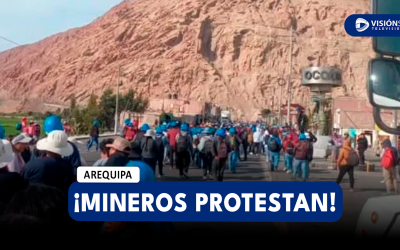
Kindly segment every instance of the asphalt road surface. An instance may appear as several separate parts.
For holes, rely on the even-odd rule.
[[[382,173],[370,173],[355,171],[355,187],[354,192],[349,192],[349,185],[348,176],[345,176],[341,185],[343,189],[343,214],[341,219],[333,223],[267,223],[261,222],[257,223],[213,222],[179,222],[175,223],[176,228],[180,233],[189,235],[196,234],[207,234],[222,233],[230,235],[260,235],[279,236],[290,235],[290,237],[303,235],[308,236],[316,235],[323,237],[339,236],[349,238],[354,238],[357,221],[362,208],[368,198],[381,196],[386,192],[385,185],[379,182],[383,179]],[[282,160],[278,172],[270,172],[266,163],[263,155],[257,156],[249,156],[248,161],[243,161],[239,163],[236,174],[225,171],[224,181],[273,181],[286,182],[291,181],[291,175],[283,172],[283,164]],[[171,169],[168,164],[164,169],[165,177],[158,180],[161,181],[208,181],[202,179],[202,170],[196,167],[191,167],[188,173],[189,179],[180,179],[178,169]],[[318,160],[316,161],[316,167],[310,169],[310,182],[335,182],[338,174],[337,170],[327,170],[326,165],[319,167]],[[91,165],[100,157],[100,153],[95,151],[95,147],[89,152],[86,150],[85,141],[78,143],[78,147],[89,165]]]

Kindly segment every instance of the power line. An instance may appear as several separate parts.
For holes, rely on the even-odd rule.
[[[21,44],[19,44],[13,41],[2,36],[0,36],[0,38],[1,38],[6,41],[18,46],[21,46]]]

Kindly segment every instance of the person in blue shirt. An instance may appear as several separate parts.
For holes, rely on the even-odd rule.
[[[129,161],[126,165],[128,167],[138,167],[140,170],[140,181],[156,181],[156,177],[154,172],[152,168],[147,164],[144,162],[141,156],[141,149],[139,144],[132,143],[131,153],[128,157]]]
[[[274,131],[271,137],[268,142],[268,146],[269,154],[271,158],[270,161],[271,167],[271,171],[274,171],[278,169],[280,161],[280,152],[282,148],[282,144],[278,134],[277,131]]]

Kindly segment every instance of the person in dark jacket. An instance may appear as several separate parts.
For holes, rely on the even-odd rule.
[[[226,139],[226,133],[225,129],[221,128],[216,133],[216,137],[214,141],[214,152],[216,152],[216,155],[214,159],[212,169],[213,167],[213,179],[216,181],[223,181],[224,173],[224,172],[230,151],[231,151],[229,143]]]
[[[73,147],[68,142],[67,134],[63,131],[56,130],[48,134],[47,138],[40,140],[37,144],[38,149],[46,152],[45,157],[32,160],[25,166],[24,180],[29,184],[41,184],[58,188],[67,193],[70,185],[75,181],[73,170],[71,163],[63,158],[69,156],[73,153]]]
[[[233,126],[231,129],[230,127],[229,134],[230,132],[229,140],[231,151],[229,155],[229,164],[228,164],[230,172],[232,173],[236,173],[236,169],[238,164],[239,152],[240,139],[238,137],[236,129]]]
[[[150,129],[148,130],[147,130],[144,137],[141,141],[140,147],[141,145],[142,155],[141,153],[144,162],[148,164],[152,169],[155,174],[156,172],[156,168],[158,152],[156,143],[153,137],[154,137],[154,131]]]
[[[309,163],[312,159],[313,151],[311,144],[307,139],[306,135],[303,132],[299,137],[300,140],[294,149],[294,159],[293,170],[294,168],[293,175],[293,180],[297,180],[296,179],[298,173],[298,171],[301,167],[303,181],[307,181],[309,177]]]
[[[360,160],[360,165],[365,165],[365,156],[364,154],[365,152],[368,148],[368,141],[365,137],[365,134],[363,133],[361,133],[358,138],[357,141],[357,147],[358,153]]]
[[[96,120],[93,124],[93,126],[90,131],[90,140],[88,142],[87,146],[87,150],[90,151],[91,146],[92,148],[93,143],[96,143],[96,151],[100,150],[99,149],[99,144],[98,140],[100,133],[99,128],[99,124]]]

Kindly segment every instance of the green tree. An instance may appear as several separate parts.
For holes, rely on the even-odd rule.
[[[73,110],[75,109],[77,105],[76,100],[76,98],[74,94],[73,94],[70,99],[70,109]]]
[[[99,118],[102,122],[101,126],[106,129],[111,130],[114,125],[115,112],[116,106],[116,95],[114,95],[112,90],[109,88],[104,91],[102,96],[100,98],[100,102],[99,106],[100,110]]]

